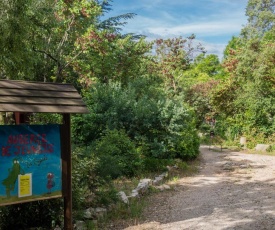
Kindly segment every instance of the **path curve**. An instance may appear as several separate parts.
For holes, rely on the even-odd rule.
[[[191,230],[238,230],[242,229],[253,230],[275,230],[275,156],[250,154],[226,151],[220,152],[208,150],[208,146],[200,146],[202,161],[199,173],[194,176],[189,177],[185,177],[179,180],[176,191],[168,192],[166,196],[160,193],[160,197],[153,198],[153,204],[145,212],[146,219],[144,223],[134,226],[129,226],[124,230],[182,230],[186,229]]]

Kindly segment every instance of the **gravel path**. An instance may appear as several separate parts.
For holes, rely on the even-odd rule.
[[[275,229],[275,157],[266,155],[249,154],[237,152],[223,151],[224,152],[209,151],[208,146],[201,146],[201,153],[202,161],[199,173],[191,177],[184,177],[177,182],[176,190],[174,191],[160,193],[153,197],[145,213],[146,220],[141,224],[124,228],[126,230],[152,230],[156,229],[167,230],[181,230],[185,229],[192,230],[238,230],[242,229],[253,230],[271,230]]]

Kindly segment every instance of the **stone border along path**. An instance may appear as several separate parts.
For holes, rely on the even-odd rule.
[[[199,173],[194,176],[181,178],[177,183],[176,190],[158,193],[150,198],[149,204],[144,213],[145,220],[137,225],[125,227],[113,226],[113,229],[136,230],[153,230],[157,229],[166,230],[234,230],[275,230],[275,157],[266,155],[250,154],[225,150],[221,152],[208,150],[208,146],[200,146],[202,160]]]

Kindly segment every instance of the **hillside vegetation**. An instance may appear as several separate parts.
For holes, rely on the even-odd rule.
[[[225,50],[222,61],[215,54],[207,54],[204,48],[194,42],[195,35],[184,38],[157,39],[149,43],[143,35],[122,34],[121,29],[125,22],[136,16],[131,13],[103,20],[112,8],[110,1],[90,0],[65,0],[61,1],[45,0],[12,0],[0,2],[0,32],[0,79],[68,83],[73,84],[82,96],[90,112],[89,114],[72,116],[73,166],[73,194],[75,218],[81,218],[81,214],[77,211],[91,205],[107,206],[117,201],[116,191],[112,182],[117,179],[137,177],[148,173],[165,171],[167,165],[173,165],[177,160],[186,161],[196,158],[199,154],[200,132],[204,140],[209,140],[210,131],[214,131],[218,144],[240,146],[239,140],[242,135],[247,138],[247,147],[253,149],[257,143],[271,144],[271,150],[275,150],[275,66],[275,16],[273,0],[249,0],[246,11],[248,21],[242,30],[239,37],[232,37]],[[1,208],[0,223],[1,229],[17,228],[38,227],[50,228],[53,220],[57,223],[63,220],[60,211],[63,207],[59,199],[45,202],[35,202]],[[32,123],[55,123],[60,118],[58,114],[36,114]],[[93,193],[93,200],[88,204],[85,198]]]

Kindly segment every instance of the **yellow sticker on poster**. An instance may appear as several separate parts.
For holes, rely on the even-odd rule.
[[[31,196],[32,194],[32,175],[30,172],[29,174],[19,175],[18,176],[18,180],[19,184],[18,189],[18,197],[22,197]]]

